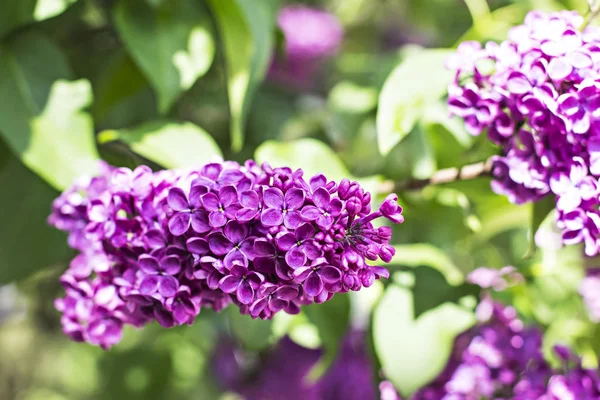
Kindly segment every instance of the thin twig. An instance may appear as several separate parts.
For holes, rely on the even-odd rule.
[[[380,193],[388,193],[394,191],[406,191],[419,190],[425,187],[433,185],[440,185],[460,181],[472,180],[477,178],[491,175],[492,163],[489,158],[487,161],[466,165],[460,168],[450,168],[437,171],[430,178],[424,179],[410,179],[398,182],[386,181],[380,186]]]

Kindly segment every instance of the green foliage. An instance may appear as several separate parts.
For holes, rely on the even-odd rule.
[[[374,311],[373,330],[375,349],[385,375],[395,386],[403,396],[408,396],[415,391],[436,377],[443,369],[451,353],[455,336],[473,325],[475,320],[472,312],[454,304],[446,303],[428,311],[416,319],[413,312],[413,296],[410,289],[393,284],[388,287],[381,301]]]
[[[209,162],[216,161],[221,157],[221,151],[211,136],[201,128],[191,123],[182,123],[154,121],[130,130],[110,130],[102,132],[99,136],[99,142],[104,143],[119,140],[129,145],[134,152],[166,168],[176,168],[199,167]]]
[[[411,132],[417,121],[422,118],[427,108],[445,94],[453,75],[452,71],[446,70],[444,64],[445,59],[451,54],[450,50],[440,49],[415,51],[408,55],[388,77],[382,89],[379,99],[379,107],[377,117],[378,143],[380,152],[385,156]]]
[[[0,96],[3,106],[0,110],[0,130],[7,142],[26,165],[58,189],[63,189],[70,185],[74,179],[83,174],[93,174],[96,170],[96,162],[98,156],[93,137],[93,122],[90,116],[81,110],[90,104],[92,100],[91,88],[88,82],[84,80],[70,82],[62,79],[69,79],[72,75],[60,51],[44,37],[32,33],[20,36],[0,47]]]
[[[8,32],[13,29],[36,21],[41,21],[58,15],[65,11],[69,6],[78,0],[23,0],[21,1],[3,1],[0,5],[0,37],[4,36]]]
[[[309,379],[315,380],[322,376],[333,362],[339,350],[341,340],[349,327],[350,319],[350,299],[348,294],[338,294],[329,301],[322,304],[312,304],[303,308],[303,311],[311,322],[315,325],[318,330],[322,345],[325,353],[309,374]]]
[[[58,193],[49,187],[38,177],[21,164],[17,158],[11,155],[8,147],[0,139],[0,182],[3,194],[0,198],[0,217],[2,221],[0,232],[0,285],[22,279],[33,273],[42,269],[66,262],[71,254],[65,245],[66,236],[45,224],[51,202]]]
[[[192,0],[178,0],[175,5],[170,2],[154,7],[149,6],[142,0],[120,0],[115,10],[115,21],[121,37],[133,58],[145,73],[152,85],[158,93],[158,109],[162,114],[167,113],[176,99],[193,85],[197,79],[207,72],[213,61],[215,50],[212,28],[207,12],[200,2]]]
[[[262,80],[266,71],[272,50],[274,29],[274,10],[270,1],[255,2],[251,0],[207,0],[216,19],[224,49],[225,57],[227,64],[227,78],[229,101],[231,117],[231,143],[233,151],[239,151],[243,147],[245,123],[248,115],[250,104],[258,85]]]

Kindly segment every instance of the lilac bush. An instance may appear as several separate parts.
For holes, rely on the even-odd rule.
[[[448,105],[451,113],[464,119],[468,131],[475,136],[485,131],[490,140],[502,149],[503,154],[493,157],[492,189],[517,204],[539,200],[547,196],[555,196],[558,224],[562,230],[564,244],[584,243],[586,254],[592,256],[599,253],[600,215],[600,188],[598,181],[600,174],[600,79],[600,29],[592,26],[583,27],[584,18],[575,12],[564,11],[550,14],[534,11],[527,15],[524,25],[515,27],[510,31],[508,40],[499,44],[491,42],[483,46],[476,42],[465,42],[460,45],[457,53],[448,60],[448,67],[456,71],[456,77],[449,89]]]
[[[72,338],[108,348],[120,341],[124,324],[140,327],[155,319],[164,327],[191,323],[204,306],[218,311],[232,303],[254,318],[270,319],[277,312],[297,313],[302,305],[326,302],[335,294],[368,287],[379,277],[388,277],[388,271],[382,267],[370,266],[366,260],[390,262],[394,253],[389,226],[375,227],[372,222],[382,216],[397,224],[404,220],[395,195],[388,196],[377,211],[371,211],[371,195],[356,182],[345,179],[337,183],[318,175],[305,181],[302,170],[275,168],[248,161],[243,165],[231,162],[209,164],[198,170],[152,171],[144,165],[133,170],[104,166],[102,175],[74,185],[55,200],[49,224],[69,233],[69,244],[79,252],[61,279],[67,295],[55,303],[62,316],[63,331]]]
[[[274,59],[269,70],[269,78],[284,85],[297,88],[310,88],[313,84],[323,61],[337,53],[343,39],[344,31],[340,22],[334,15],[321,10],[301,5],[291,5],[281,9],[278,16],[277,22],[285,38],[285,47],[284,54]]]

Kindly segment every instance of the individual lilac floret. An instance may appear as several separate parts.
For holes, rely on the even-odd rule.
[[[486,132],[490,140],[501,148],[501,154],[492,158],[492,189],[517,204],[540,200],[548,195],[556,198],[558,224],[563,232],[564,244],[584,243],[587,255],[594,256],[599,253],[600,207],[600,139],[600,28],[588,25],[582,33],[583,17],[575,12],[546,13],[535,11],[528,14],[523,25],[511,29],[507,40],[499,44],[491,42],[483,46],[476,42],[465,42],[460,45],[456,54],[448,59],[447,66],[456,73],[454,82],[449,87],[448,107],[451,113],[464,119],[467,130],[474,136]]]
[[[269,319],[277,312],[298,313],[302,305],[327,301],[335,294],[358,290],[389,274],[383,267],[369,266],[365,260],[390,262],[395,250],[390,244],[391,228],[387,226],[375,228],[372,221],[383,216],[396,224],[404,221],[395,195],[388,196],[379,211],[370,212],[371,195],[357,184],[346,179],[337,184],[320,175],[305,181],[302,170],[257,165],[250,160],[243,165],[229,162],[209,164],[198,170],[159,171],[155,173],[143,166],[132,171],[124,168],[104,168],[102,176],[75,185],[54,201],[50,224],[69,233],[69,244],[79,252],[61,279],[67,295],[55,303],[61,312],[64,331],[74,339],[108,348],[120,341],[123,325],[141,326],[154,320],[166,327],[191,323],[204,306],[220,311],[232,302],[244,313],[256,318]]]
[[[336,53],[341,44],[344,32],[341,24],[335,16],[327,12],[301,5],[291,5],[282,9],[278,16],[278,26],[282,31],[285,38],[285,49],[283,54],[273,60],[269,73],[269,79],[285,85],[300,88],[310,88],[317,76],[322,62]]]

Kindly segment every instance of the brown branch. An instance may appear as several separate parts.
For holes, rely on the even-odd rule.
[[[380,192],[383,193],[419,190],[432,185],[440,185],[459,181],[472,180],[477,178],[491,175],[492,163],[490,158],[487,161],[466,165],[460,168],[453,168],[443,169],[436,172],[429,178],[425,179],[410,179],[398,182],[388,181],[383,182],[380,188]]]

